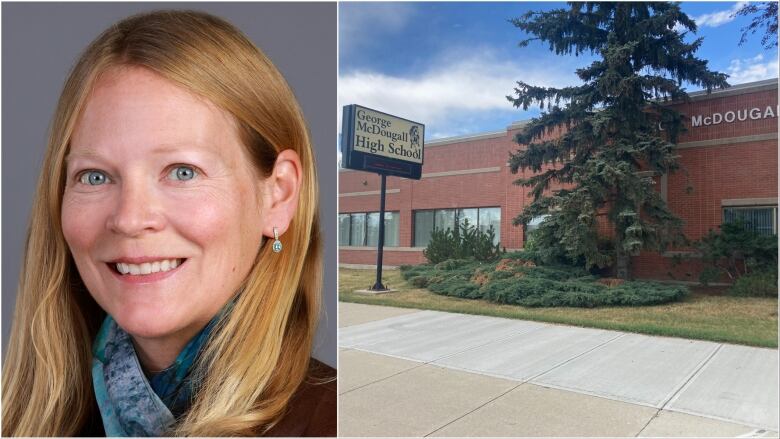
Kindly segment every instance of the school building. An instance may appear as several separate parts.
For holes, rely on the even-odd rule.
[[[696,240],[726,221],[743,220],[761,233],[777,235],[778,141],[778,79],[736,85],[710,93],[696,92],[690,94],[690,102],[669,104],[688,117],[687,131],[679,138],[678,151],[681,170],[672,174],[651,176],[671,209],[684,221],[684,232],[689,239]],[[525,236],[535,225],[513,226],[512,221],[532,199],[530,188],[514,185],[515,180],[529,176],[530,170],[512,175],[508,166],[509,153],[519,149],[513,138],[526,122],[515,122],[504,130],[435,140],[426,142],[422,178],[418,180],[387,177],[384,265],[418,264],[426,262],[422,253],[433,229],[451,227],[466,218],[483,229],[493,226],[501,246],[511,250],[523,248]],[[380,178],[377,174],[342,169],[339,174],[339,263],[343,265],[372,265],[376,264]],[[672,264],[672,257],[678,254],[693,256],[688,249],[676,249],[663,253],[645,252],[633,258],[631,266],[633,278],[697,281],[701,263],[695,257],[687,258],[680,264]]]

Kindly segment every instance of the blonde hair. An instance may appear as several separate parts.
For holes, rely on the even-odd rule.
[[[216,328],[196,368],[203,381],[189,411],[177,423],[173,435],[261,435],[277,422],[307,371],[312,341],[318,319],[322,269],[315,162],[306,125],[292,91],[274,65],[236,27],[205,13],[189,11],[157,11],[126,18],[103,32],[83,53],[66,82],[55,113],[31,215],[12,331],[3,372],[2,435],[61,436],[75,435],[97,414],[90,372],[92,340],[105,314],[100,310],[82,283],[62,233],[60,214],[64,185],[64,163],[74,126],[99,75],[111,66],[142,66],[207,99],[233,115],[243,141],[260,173],[268,176],[280,151],[294,149],[303,164],[300,197],[297,209],[286,234],[283,253],[271,254],[270,240],[263,245],[231,311]]]

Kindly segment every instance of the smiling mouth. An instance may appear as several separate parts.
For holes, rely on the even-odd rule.
[[[148,275],[157,273],[170,271],[175,269],[186,261],[186,258],[179,258],[175,259],[166,259],[150,262],[146,262],[139,264],[134,264],[119,262],[106,263],[110,268],[117,273],[124,276],[137,276]]]

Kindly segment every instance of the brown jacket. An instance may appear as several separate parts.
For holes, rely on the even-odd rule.
[[[311,359],[309,378],[302,383],[289,405],[285,414],[281,420],[265,434],[265,436],[336,437],[337,416],[336,407],[336,370],[314,359]]]

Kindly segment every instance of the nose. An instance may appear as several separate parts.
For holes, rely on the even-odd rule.
[[[160,203],[152,188],[140,181],[124,181],[121,185],[120,193],[113,212],[107,219],[107,228],[115,233],[131,237],[141,236],[146,233],[162,230],[165,222],[160,207]]]

